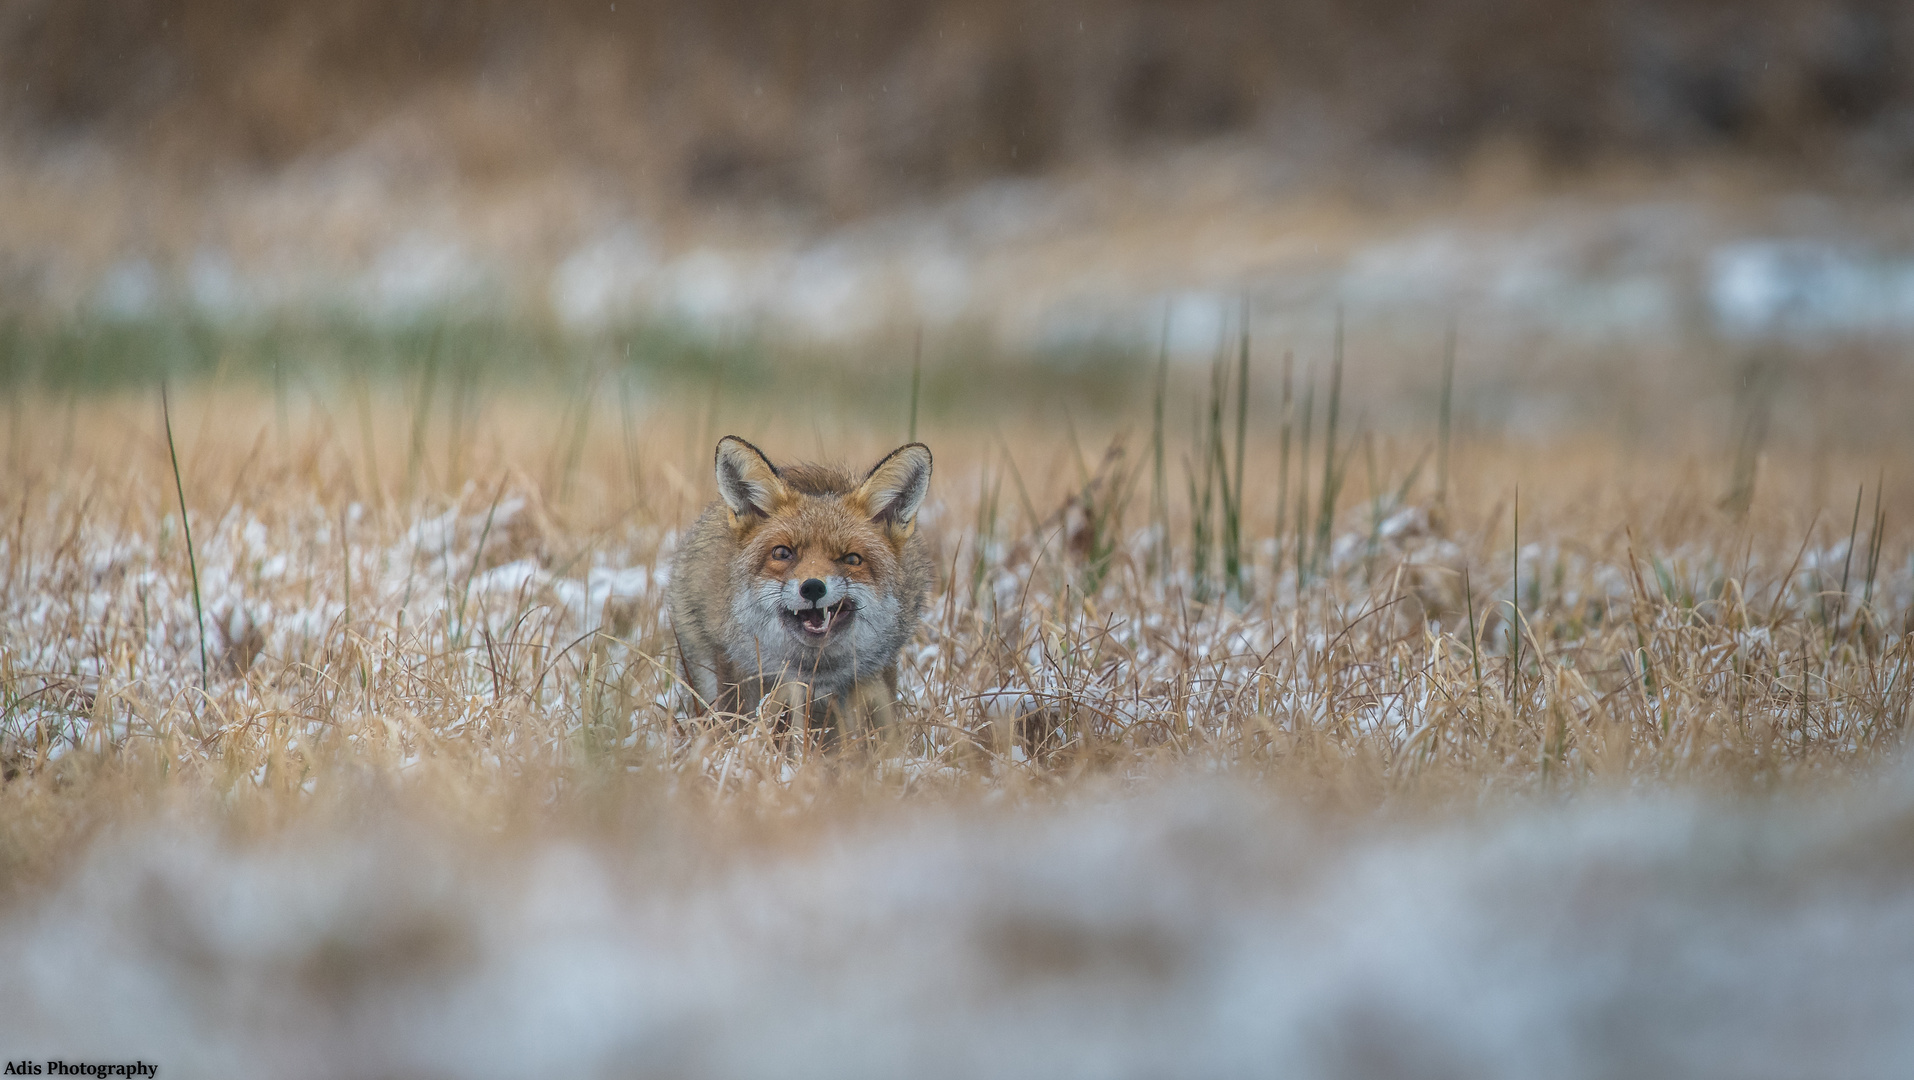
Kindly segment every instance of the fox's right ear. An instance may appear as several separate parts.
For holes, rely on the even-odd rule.
[[[789,494],[777,470],[756,446],[736,436],[725,436],[717,445],[715,460],[717,483],[722,499],[733,514],[740,517],[751,515],[768,516]]]
[[[869,510],[874,519],[903,529],[907,535],[918,509],[927,494],[932,464],[930,451],[922,443],[910,443],[894,451],[876,465],[855,493]]]

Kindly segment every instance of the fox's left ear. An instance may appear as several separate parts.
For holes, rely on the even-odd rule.
[[[931,452],[922,443],[910,443],[894,451],[875,466],[854,494],[865,504],[873,520],[901,527],[910,526],[928,491],[932,465]]]

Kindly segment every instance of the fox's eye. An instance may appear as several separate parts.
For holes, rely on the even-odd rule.
[[[860,554],[854,552],[843,555],[840,561],[847,566],[860,566],[863,561]]]
[[[772,559],[778,561],[789,561],[793,556],[793,550],[786,546],[778,545],[773,548],[771,554]]]

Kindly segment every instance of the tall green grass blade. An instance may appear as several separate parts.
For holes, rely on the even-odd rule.
[[[1863,608],[1870,610],[1880,555],[1884,541],[1885,525],[1885,517],[1881,504],[1884,469],[1882,475],[1877,478],[1876,500],[1871,518],[1870,539],[1866,570],[1866,582],[1864,588]]]
[[[1364,563],[1365,584],[1373,582],[1374,561],[1379,548],[1383,511],[1382,492],[1377,470],[1373,433],[1364,431],[1362,437],[1370,505],[1371,527],[1365,548]]]
[[[162,403],[163,422],[181,515],[182,526],[189,562],[198,640],[201,673],[200,682],[203,693],[208,687],[208,666],[205,624],[199,576],[197,572],[196,555],[190,525],[190,519],[183,489],[183,480],[170,419],[170,408],[166,384],[162,380],[160,388]]]
[[[1846,610],[1853,550],[1858,533],[1858,524],[1865,488],[1864,483],[1857,487],[1856,501],[1851,522],[1850,534],[1844,553],[1843,569],[1836,610],[1829,619],[1830,637],[1830,650],[1834,646],[1839,628],[1839,622]]]
[[[1300,451],[1297,475],[1295,572],[1298,597],[1306,583],[1311,563],[1308,541],[1309,472],[1309,460],[1312,435],[1314,386],[1312,374],[1306,364],[1304,375],[1304,389],[1303,408],[1300,432]]]
[[[1236,384],[1235,445],[1234,475],[1231,495],[1225,504],[1224,541],[1225,570],[1230,595],[1240,602],[1246,595],[1242,554],[1242,528],[1248,399],[1249,401],[1250,313],[1249,304],[1246,297],[1243,304]]]
[[[1337,311],[1329,400],[1324,445],[1325,456],[1314,547],[1311,554],[1313,572],[1320,572],[1329,553],[1334,523],[1334,516],[1340,485],[1337,439],[1344,360],[1344,312],[1339,304]]]
[[[986,578],[996,537],[999,501],[1002,477],[1000,472],[993,480],[987,459],[979,480],[978,518],[974,545],[972,573],[972,602],[981,594]]]
[[[1213,580],[1217,545],[1225,531],[1230,493],[1230,477],[1224,441],[1224,416],[1228,392],[1227,337],[1219,342],[1218,353],[1212,365],[1210,397],[1204,427],[1205,436],[1201,451],[1204,456],[1201,518],[1204,530],[1203,556],[1205,569],[1197,584],[1198,599],[1210,599],[1220,591]]]
[[[1510,701],[1512,710],[1516,710],[1521,676],[1521,619],[1520,602],[1519,486],[1515,491],[1512,518],[1512,546],[1511,619],[1511,654]]]

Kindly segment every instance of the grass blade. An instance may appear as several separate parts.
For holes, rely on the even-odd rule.
[[[1877,478],[1877,495],[1871,518],[1870,539],[1866,568],[1866,580],[1864,588],[1863,608],[1871,610],[1872,597],[1885,533],[1885,516],[1881,504],[1884,474]]]
[[[1307,525],[1309,500],[1308,478],[1309,474],[1309,457],[1312,435],[1314,385],[1310,372],[1306,365],[1304,377],[1305,386],[1300,434],[1300,457],[1297,475],[1295,568],[1297,589],[1299,596],[1306,582],[1311,562],[1309,554]]]
[[[1337,430],[1339,418],[1344,355],[1344,320],[1342,308],[1338,306],[1324,447],[1325,456],[1314,547],[1311,554],[1312,568],[1319,571],[1328,553],[1333,531],[1335,507],[1340,488],[1340,478],[1337,462]]]
[[[189,562],[198,640],[201,674],[200,683],[203,693],[208,687],[208,667],[205,624],[199,576],[197,572],[196,556],[183,489],[183,481],[170,419],[170,407],[166,384],[162,381],[160,389],[161,394],[163,422],[182,520],[182,526]]]
[[[1474,680],[1474,685],[1480,716],[1485,720],[1487,715],[1483,693],[1481,667],[1479,654],[1477,625],[1473,604],[1473,596],[1468,569],[1463,567],[1463,574],[1470,635],[1470,649]]]
[[[1516,710],[1521,674],[1521,633],[1520,588],[1519,485],[1515,490],[1512,517],[1512,555],[1511,610],[1511,652],[1510,699],[1512,710]]]
[[[1864,483],[1857,487],[1856,501],[1851,522],[1850,534],[1844,553],[1843,570],[1836,610],[1829,616],[1830,650],[1834,647],[1839,629],[1839,620],[1845,613],[1850,577],[1853,550],[1858,533],[1859,514],[1862,505],[1865,487]]]

